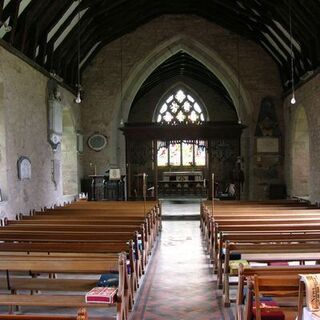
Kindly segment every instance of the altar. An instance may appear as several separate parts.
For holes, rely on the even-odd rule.
[[[203,171],[179,171],[173,172],[172,170],[168,172],[163,172],[162,176],[162,180],[158,180],[158,188],[160,196],[192,196],[207,197],[207,182],[203,175]]]

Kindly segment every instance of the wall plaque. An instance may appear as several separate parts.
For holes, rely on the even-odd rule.
[[[48,81],[48,140],[53,150],[56,151],[58,147],[62,140],[63,127],[62,118],[62,109],[61,98],[57,83],[53,78]]]
[[[18,178],[21,180],[31,179],[31,162],[29,159],[29,158],[23,156],[18,159],[17,164],[18,174]]]
[[[105,148],[107,144],[108,141],[106,136],[97,132],[96,132],[88,138],[88,146],[92,149],[96,151],[99,151]]]
[[[257,153],[279,153],[279,138],[277,137],[258,137],[256,138],[257,144]]]

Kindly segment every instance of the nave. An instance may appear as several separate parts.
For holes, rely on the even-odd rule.
[[[318,207],[290,200],[275,202],[205,201],[201,203],[199,221],[177,220],[166,221],[169,212],[162,210],[159,202],[103,202],[79,201],[60,207],[46,209],[27,215],[18,215],[16,220],[5,219],[0,230],[0,251],[1,291],[0,298],[1,312],[0,319],[83,320],[110,319],[125,320],[198,319],[253,320],[271,320],[315,319],[316,308],[320,303],[318,296],[313,297],[312,293],[319,289],[320,261],[319,246],[320,211]],[[87,300],[86,292],[108,284],[109,279],[117,298],[108,304],[98,303],[100,295],[95,295],[94,302]],[[60,316],[56,312],[55,307],[74,308],[71,312],[60,311]],[[171,210],[178,213],[177,205],[171,204]],[[36,318],[41,313],[46,313],[46,317]],[[91,309],[103,309],[92,313]],[[29,307],[40,307],[32,311]]]

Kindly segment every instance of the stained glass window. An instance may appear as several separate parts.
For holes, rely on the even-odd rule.
[[[180,166],[181,164],[181,144],[179,143],[172,143],[171,142],[169,151],[170,153],[170,165],[175,166]]]
[[[168,164],[168,156],[169,154],[168,149],[165,143],[158,142],[158,146],[157,159],[158,166],[167,166]]]
[[[184,142],[182,142],[182,160],[183,166],[192,166],[193,164],[193,152],[194,146],[195,145]]]
[[[204,166],[206,162],[206,157],[205,142],[203,141],[199,141],[199,143],[194,145],[195,159],[194,161],[196,166]]]
[[[165,101],[158,110],[158,114],[156,116],[156,122],[161,123],[167,124],[198,123],[205,121],[203,109],[200,105],[192,96],[182,89],[178,89],[175,93],[171,94]]]
[[[170,124],[174,125],[179,124],[200,123],[206,120],[206,118],[200,103],[194,99],[190,93],[183,89],[178,89],[165,98],[163,103],[161,104],[155,117],[157,123]],[[204,141],[175,141],[173,142],[158,142],[158,151],[157,160],[158,166],[205,166],[206,162],[206,150]]]

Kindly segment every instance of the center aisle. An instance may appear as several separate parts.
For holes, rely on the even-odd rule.
[[[199,225],[199,221],[163,221],[163,230],[158,242],[157,247],[151,260],[136,302],[136,307],[129,320],[158,320],[162,319],[171,320],[234,320],[231,308],[224,308],[222,304],[221,292],[217,290],[217,285],[209,265],[208,259],[203,248]]]

